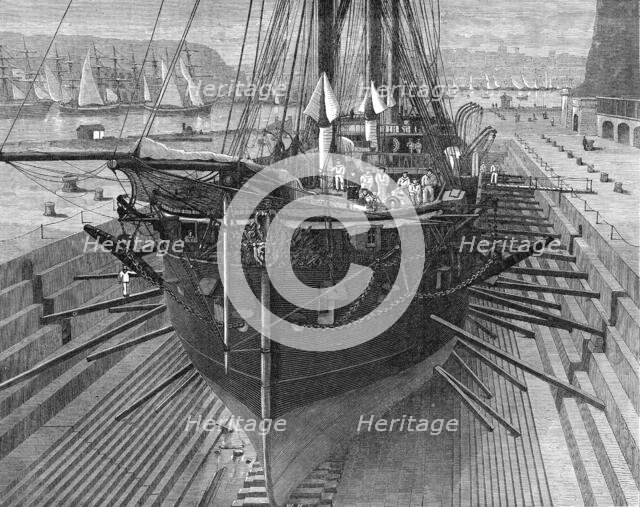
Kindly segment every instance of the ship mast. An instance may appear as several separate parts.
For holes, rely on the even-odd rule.
[[[10,89],[9,85],[10,77],[7,73],[7,69],[10,68],[6,63],[6,58],[4,48],[1,44],[0,46],[0,97],[6,100],[11,100],[13,97],[12,91]]]

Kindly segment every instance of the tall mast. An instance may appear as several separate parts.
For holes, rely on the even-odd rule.
[[[131,50],[131,65],[132,79],[133,87],[129,89],[131,89],[131,95],[130,100],[133,100],[135,102],[139,102],[140,93],[139,89],[139,85],[136,81],[138,74],[138,65],[135,59],[135,53],[132,45]]]
[[[383,81],[382,74],[383,67],[382,56],[382,11],[381,0],[369,0],[368,17],[368,69],[369,81],[373,81],[376,87],[381,86]]]
[[[401,84],[401,78],[399,66],[400,56],[399,9],[399,2],[392,2],[392,32],[390,37],[391,57],[389,64],[389,87]],[[389,93],[393,93],[393,102],[396,104],[390,108],[391,114],[391,122],[398,123],[401,112],[401,99],[399,89],[390,88]]]
[[[334,22],[334,0],[318,0],[318,39],[317,43],[318,51],[318,75],[320,76],[325,72],[331,84],[334,80],[334,57],[335,49]]]
[[[0,97],[1,97],[9,101],[13,96],[9,86],[9,82],[10,78],[6,70],[10,67],[6,65],[6,59],[4,49],[2,45],[0,45]]]
[[[65,63],[69,66],[68,67],[69,79],[68,80],[70,84],[69,87],[71,90],[72,97],[73,99],[77,98],[75,91],[78,87],[74,84],[78,81],[73,75],[73,65],[74,63],[69,52],[67,52],[67,59]]]
[[[118,102],[122,100],[120,93],[120,83],[123,79],[120,78],[118,74],[118,62],[121,58],[118,57],[117,52],[114,45],[112,49],[113,51],[113,58],[112,56],[113,64],[113,78],[115,90],[114,91],[118,98]]]
[[[34,74],[31,67],[30,60],[30,54],[34,54],[37,52],[34,50],[29,50],[26,44],[26,40],[23,36],[23,43],[24,49],[18,51],[24,54],[25,62],[25,77],[27,81],[33,78]]]

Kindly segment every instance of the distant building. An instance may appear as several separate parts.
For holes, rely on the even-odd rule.
[[[104,126],[100,124],[91,124],[89,125],[81,125],[76,129],[77,133],[77,138],[87,140],[100,140],[104,138],[105,130]]]
[[[501,102],[501,108],[506,109],[511,108],[512,101],[513,97],[508,95],[505,93],[506,94],[502,94],[500,98]]]

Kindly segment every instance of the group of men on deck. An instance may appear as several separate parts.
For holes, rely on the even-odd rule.
[[[385,168],[381,166],[375,170],[375,174],[368,167],[359,177],[359,188],[374,194],[383,205],[393,193],[402,192],[409,198],[412,204],[417,205],[432,202],[435,197],[435,190],[438,185],[438,179],[429,169],[419,181],[415,178],[411,179],[408,172],[404,172],[402,176],[395,183],[395,187],[392,192],[392,180]],[[334,189],[338,191],[348,191],[348,187],[354,188],[358,182],[358,174],[354,167],[347,175],[347,169],[339,158],[331,170]],[[348,183],[344,182],[348,179]]]

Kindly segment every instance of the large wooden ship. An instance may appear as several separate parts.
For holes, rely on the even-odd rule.
[[[257,95],[244,102],[238,128],[229,131],[221,153],[177,151],[147,139],[148,125],[133,153],[56,153],[56,159],[107,159],[113,172],[126,174],[133,192],[118,198],[123,237],[145,236],[184,245],[184,249],[168,248],[162,275],[154,271],[139,252],[113,247],[113,253],[140,276],[164,289],[172,324],[193,364],[237,417],[266,421],[285,420],[285,431],[247,432],[262,460],[270,504],[283,505],[289,493],[332,449],[354,436],[361,416],[380,415],[427,380],[451,350],[450,334],[431,319],[432,314],[460,326],[466,314],[467,287],[496,275],[528,254],[487,255],[461,248],[462,240],[478,234],[474,222],[492,206],[480,194],[479,167],[496,134],[492,128],[481,129],[482,108],[470,103],[453,114],[445,102],[428,92],[446,82],[439,56],[437,6],[426,0],[399,3],[391,0],[318,0],[314,2],[286,2],[274,11],[255,58],[253,79],[258,87],[283,77],[304,109],[290,105],[291,92],[280,103],[281,127],[256,137],[265,104]],[[265,262],[265,247],[273,218],[297,197],[331,195],[342,203],[340,220],[321,214],[291,222],[291,245],[285,242],[280,255],[290,255],[295,281],[271,280]],[[398,306],[405,309],[368,341],[325,348],[318,345],[331,330],[358,331],[361,322],[380,323]],[[228,211],[261,174],[284,181],[259,199],[245,221]],[[301,285],[313,289],[329,289],[322,305],[297,306],[287,296]],[[410,194],[395,178],[405,173],[413,178],[427,177],[429,189],[424,198]],[[162,101],[176,94],[172,81],[179,55],[162,73],[166,83],[152,110],[159,113],[165,106]],[[367,270],[371,277],[363,290],[351,299],[349,273],[354,265]],[[232,291],[240,279],[245,280],[253,296],[244,305],[232,304]],[[378,88],[384,84],[419,83],[424,93],[404,93],[399,86],[382,98]],[[387,191],[365,182],[383,167],[392,180]],[[330,171],[339,163],[345,163],[347,184],[331,187]],[[88,224],[84,230],[104,243],[118,239]],[[317,343],[298,347],[295,336],[307,331],[315,332]],[[28,160],[46,160],[45,152],[12,157]],[[240,244],[239,263],[228,256],[233,245]],[[269,339],[274,320],[278,320],[279,340]],[[362,227],[363,232],[350,233],[349,221]],[[316,169],[317,173],[295,173],[300,166]],[[414,251],[417,244],[420,254],[404,259],[403,252]],[[358,92],[361,80],[371,85]],[[265,137],[272,139],[265,154]]]

